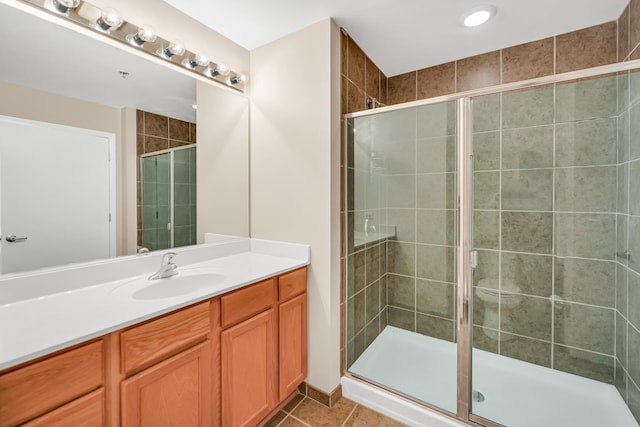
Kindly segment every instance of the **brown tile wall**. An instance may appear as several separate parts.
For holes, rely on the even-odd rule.
[[[371,97],[383,104],[387,104],[387,77],[351,38],[343,29],[341,39],[341,110],[343,114],[367,109],[367,99]],[[347,290],[345,284],[341,289],[341,303],[340,307],[341,313],[341,372],[345,373],[346,351],[346,312]],[[348,157],[346,153],[346,142],[343,138],[341,148],[341,194],[345,196],[347,183],[346,168]],[[346,237],[347,216],[345,202],[345,198],[341,196],[341,235]],[[341,264],[342,278],[346,277],[347,254],[345,241],[341,246]]]
[[[387,104],[387,78],[375,64],[351,38],[344,30],[342,30],[341,39],[341,56],[342,100],[342,114],[365,110],[368,108],[367,101],[370,98],[374,98],[383,104]]]
[[[618,21],[613,21],[581,30],[467,58],[394,76],[388,78],[388,104],[395,104],[462,92],[475,89],[551,75],[614,63],[618,61]],[[637,0],[639,4],[636,8],[638,27],[636,38],[626,37],[637,42],[621,40],[620,44],[629,43],[634,46],[636,54],[640,57],[640,49],[636,48],[640,41],[640,0]],[[621,39],[624,39],[629,27],[621,24]],[[629,21],[631,17],[627,9],[620,19]],[[353,108],[347,112],[358,111]]]
[[[474,155],[474,248],[478,250],[479,266],[474,275],[474,299],[473,303],[474,347],[513,358],[614,384],[615,354],[615,231],[617,131],[617,76],[594,79],[477,97],[472,100]]]
[[[136,113],[137,152],[138,156],[154,152],[196,143],[196,124],[139,110]],[[139,162],[139,157],[137,164],[137,245],[142,246],[142,201],[141,180]]]
[[[631,59],[632,60],[640,58],[640,0],[631,0],[629,4],[625,9],[618,20],[620,28],[620,36],[619,45],[620,49],[619,56],[619,60],[622,61]]]

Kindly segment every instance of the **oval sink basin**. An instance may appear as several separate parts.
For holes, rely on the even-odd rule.
[[[132,298],[140,300],[148,300],[174,297],[198,291],[209,289],[223,283],[226,279],[225,275],[207,272],[199,272],[195,273],[180,273],[177,275],[162,279],[151,280],[145,279],[139,279],[138,284],[143,281],[148,284],[132,293]]]

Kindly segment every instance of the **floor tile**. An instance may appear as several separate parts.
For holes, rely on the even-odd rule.
[[[341,426],[350,414],[355,406],[355,403],[345,398],[340,399],[331,409],[311,399],[307,398],[290,414],[296,418],[314,427],[326,427]]]
[[[278,427],[297,427],[308,426],[308,424],[302,422],[291,416],[287,416],[282,423],[280,423]]]
[[[270,419],[264,426],[265,427],[275,427],[279,425],[288,415],[288,414],[282,411],[280,411]]]
[[[301,394],[297,394],[291,401],[285,405],[281,410],[288,414],[292,412],[305,397],[305,396]]]
[[[370,427],[374,426],[379,427],[401,427],[405,425],[372,410],[360,405],[359,404],[344,424],[345,427]]]
[[[345,398],[341,398],[331,409],[304,395],[298,395],[270,420],[265,425],[265,427],[299,427],[303,426],[314,427],[401,427],[405,424],[403,424]]]

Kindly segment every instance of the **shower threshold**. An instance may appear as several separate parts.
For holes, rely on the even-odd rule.
[[[472,413],[510,427],[578,427],[639,427],[637,423],[614,386],[578,376],[476,349],[473,349],[473,393],[479,401],[472,401]],[[348,370],[353,374],[452,413],[456,413],[456,350],[457,344],[388,326],[382,332]],[[343,391],[346,396],[414,426],[456,425],[436,418],[443,416],[433,411],[434,419],[430,419],[424,409],[405,400],[401,401],[390,393],[386,396],[365,383],[343,378]],[[387,408],[394,408],[392,414]]]

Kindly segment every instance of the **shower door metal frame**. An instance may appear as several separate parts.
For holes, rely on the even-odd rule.
[[[471,115],[471,99],[485,95],[493,95],[518,90],[588,78],[600,77],[605,75],[640,70],[640,59],[626,62],[613,64],[483,88],[464,92],[362,111],[343,115],[345,138],[348,131],[347,119],[406,109],[450,101],[457,101],[457,164],[458,168],[456,172],[458,200],[457,207],[457,254],[456,258],[457,318],[457,413],[453,414],[435,406],[418,401],[410,396],[399,393],[350,373],[345,365],[345,375],[363,381],[440,413],[471,425],[478,425],[486,427],[503,427],[502,425],[472,413],[471,397],[472,383],[472,300],[471,296],[472,282],[472,206],[473,201]],[[348,195],[345,190],[344,201],[346,207]]]

